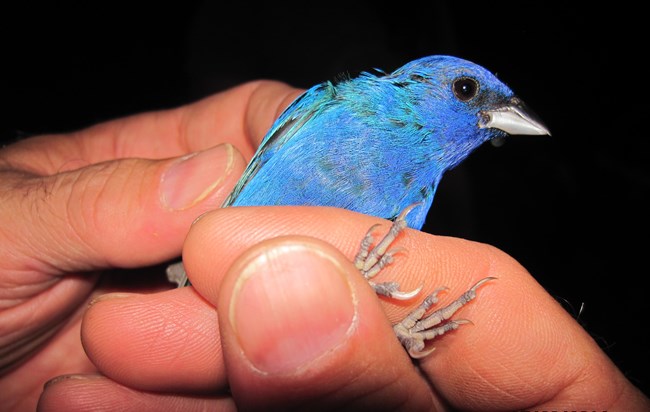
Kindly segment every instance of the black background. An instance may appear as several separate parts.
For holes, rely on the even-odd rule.
[[[304,87],[348,73],[353,74],[376,67],[390,71],[419,56],[448,53],[477,62],[494,72],[534,109],[550,128],[553,137],[512,137],[500,148],[485,144],[443,179],[424,230],[431,233],[458,236],[495,245],[519,260],[540,283],[574,315],[635,385],[650,393],[648,366],[648,288],[643,284],[648,274],[648,200],[650,184],[648,162],[648,66],[642,61],[648,36],[641,37],[640,11],[620,6],[601,12],[572,5],[503,5],[461,6],[452,1],[394,4],[390,7],[374,5],[324,4],[300,11],[275,5],[223,6],[214,2],[186,1],[171,7],[153,3],[148,7],[118,1],[73,7],[16,6],[3,14],[0,136],[3,143],[40,133],[69,131],[131,113],[177,106],[248,80],[268,77]]]

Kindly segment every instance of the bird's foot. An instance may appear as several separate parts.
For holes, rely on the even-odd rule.
[[[175,263],[171,264],[166,268],[166,272],[167,278],[170,283],[176,283],[177,287],[181,287],[188,286],[189,283],[185,269],[182,261],[180,261]]]
[[[457,328],[463,324],[472,323],[468,320],[462,319],[451,320],[447,322],[455,312],[476,297],[476,290],[485,283],[496,278],[492,277],[486,277],[477,282],[476,284],[454,301],[442,308],[436,310],[425,317],[426,312],[438,301],[437,294],[442,291],[448,289],[445,287],[437,289],[431,294],[413,311],[401,321],[393,326],[394,331],[397,337],[412,358],[422,358],[432,353],[435,348],[425,349],[426,342]]]
[[[449,288],[443,287],[435,290],[414,310],[402,320],[393,326],[394,331],[398,339],[412,358],[422,358],[433,352],[434,348],[425,349],[426,342],[457,328],[461,325],[472,322],[464,319],[449,320],[457,311],[469,302],[476,298],[476,291],[483,284],[496,278],[492,277],[486,277],[478,282],[458,298],[446,306],[436,310],[427,315],[428,310],[438,302],[437,294]],[[354,261],[355,266],[368,281],[377,294],[400,300],[406,300],[414,297],[422,290],[421,286],[410,292],[399,291],[399,283],[393,282],[375,283],[371,279],[377,275],[382,269],[393,261],[393,257],[400,249],[390,247],[400,233],[407,227],[406,218],[409,212],[420,204],[416,203],[404,209],[394,221],[388,233],[372,249],[373,233],[379,225],[372,226],[364,237]]]
[[[382,269],[393,261],[393,255],[401,250],[399,249],[388,249],[402,231],[407,227],[406,217],[411,210],[420,204],[416,203],[405,208],[393,222],[389,231],[379,242],[375,247],[371,249],[373,241],[373,233],[379,225],[374,225],[368,230],[361,243],[359,251],[354,260],[355,266],[368,281],[378,295],[386,296],[398,300],[407,300],[417,295],[421,291],[421,286],[412,291],[404,292],[399,290],[399,284],[395,282],[374,283],[371,279],[379,273]]]

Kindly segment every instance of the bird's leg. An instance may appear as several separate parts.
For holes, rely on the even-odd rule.
[[[437,294],[449,288],[443,287],[435,290],[414,310],[402,320],[393,326],[396,336],[412,358],[422,358],[433,352],[434,348],[425,350],[426,341],[434,339],[471,321],[463,319],[447,321],[461,308],[476,297],[476,290],[485,283],[496,278],[492,277],[483,278],[457,299],[446,306],[436,310],[425,317],[428,310],[438,302]],[[368,281],[377,294],[400,300],[410,299],[418,294],[422,287],[410,292],[399,291],[399,284],[395,282],[376,283],[370,280],[376,275],[387,265],[393,261],[393,256],[400,249],[389,249],[401,231],[407,227],[405,218],[410,211],[419,204],[415,204],[406,208],[394,221],[389,231],[372,250],[373,233],[379,225],[373,225],[368,231],[364,237],[354,261],[356,267]]]
[[[189,284],[185,270],[182,261],[181,261],[171,264],[166,268],[166,272],[167,278],[170,283],[175,283],[179,287],[183,287]]]
[[[403,292],[399,290],[399,284],[395,282],[376,283],[370,280],[379,273],[382,269],[393,261],[393,255],[399,251],[399,249],[388,249],[402,230],[407,227],[406,218],[407,214],[415,207],[420,204],[416,203],[405,208],[393,222],[389,231],[379,243],[374,248],[370,249],[373,239],[373,232],[380,225],[373,225],[366,234],[361,243],[359,251],[356,256],[354,262],[355,266],[362,274],[366,278],[377,294],[400,300],[407,300],[417,295],[421,291],[421,286],[414,290],[409,292]]]
[[[489,281],[495,279],[494,277],[486,277],[479,281],[467,291],[454,301],[448,305],[435,311],[424,317],[429,308],[438,302],[437,295],[440,291],[447,290],[445,287],[437,289],[424,300],[420,306],[419,306],[401,321],[393,326],[394,331],[398,339],[413,358],[423,358],[432,352],[436,348],[424,349],[426,341],[431,340],[450,331],[458,328],[461,324],[472,323],[468,320],[462,319],[453,320],[443,323],[462,307],[476,297],[476,291],[480,286]]]

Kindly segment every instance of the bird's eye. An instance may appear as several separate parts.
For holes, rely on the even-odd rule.
[[[479,86],[478,82],[474,79],[467,77],[462,77],[455,80],[452,87],[454,93],[457,98],[462,101],[466,102],[474,98],[478,94]]]

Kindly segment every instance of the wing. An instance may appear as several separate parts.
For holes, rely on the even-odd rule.
[[[222,207],[232,206],[242,190],[255,176],[262,166],[308,122],[316,116],[328,103],[332,102],[336,94],[335,86],[330,82],[324,82],[309,89],[290,104],[274,123],[263,139],[261,143],[235,187],[223,203]]]

